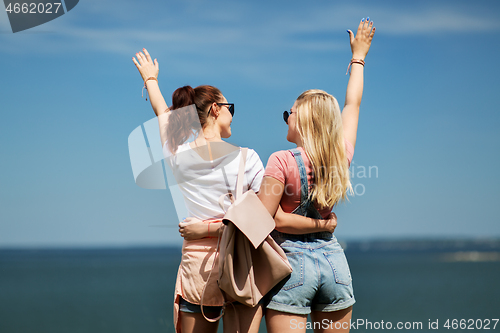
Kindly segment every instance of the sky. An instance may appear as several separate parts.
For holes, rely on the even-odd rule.
[[[46,24],[13,34],[5,11],[0,12],[0,108],[2,117],[0,135],[0,248],[23,247],[76,247],[181,245],[177,228],[178,220],[169,191],[143,189],[135,184],[128,149],[128,137],[133,130],[154,117],[150,104],[141,97],[142,80],[131,58],[144,47],[160,63],[159,85],[169,105],[171,93],[179,86],[209,84],[219,88],[236,109],[229,142],[254,149],[265,163],[273,151],[294,148],[286,139],[287,128],[281,116],[304,90],[316,88],[330,92],[343,105],[348,78],[345,74],[351,56],[347,29],[355,30],[360,20],[369,16],[377,28],[365,65],[365,88],[361,107],[357,141],[351,171],[356,195],[334,209],[338,216],[337,236],[340,240],[422,238],[499,238],[498,193],[499,184],[500,118],[498,102],[500,67],[495,57],[500,53],[500,3],[496,1],[365,1],[349,2],[327,1],[230,1],[82,0],[70,12]]]

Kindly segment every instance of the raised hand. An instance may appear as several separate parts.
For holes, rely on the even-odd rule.
[[[136,53],[137,60],[133,57],[132,59],[134,63],[139,71],[143,80],[143,81],[151,77],[157,78],[159,71],[159,65],[157,59],[153,61],[147,50],[143,47],[143,52]]]
[[[351,30],[348,30],[353,58],[354,59],[364,59],[369,51],[373,37],[375,32],[375,28],[373,25],[373,21],[370,21],[368,17],[366,20],[364,18],[359,24],[357,32],[355,37]]]
[[[147,50],[144,47],[143,52],[136,53],[137,60],[133,57],[132,59],[134,63],[139,71],[144,82],[143,93],[146,88],[152,107],[157,116],[162,115],[169,111],[168,107],[160,91],[157,78],[159,71],[159,65],[157,59],[153,61]],[[165,129],[167,127],[168,117],[159,117],[160,129]],[[160,131],[162,146],[166,140],[166,134],[165,130]]]

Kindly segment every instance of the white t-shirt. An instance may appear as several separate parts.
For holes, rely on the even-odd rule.
[[[179,146],[175,154],[171,154],[165,142],[163,149],[165,160],[171,169],[184,200],[189,216],[201,219],[221,218],[225,215],[218,202],[220,196],[229,192],[235,193],[237,176],[241,157],[241,150],[236,150],[222,157],[209,161],[205,160],[194,150],[190,146],[188,142]],[[260,188],[264,173],[263,163],[257,153],[252,149],[248,149],[246,160],[243,192],[251,189],[258,193]],[[225,210],[230,206],[230,200],[226,195],[225,200]]]

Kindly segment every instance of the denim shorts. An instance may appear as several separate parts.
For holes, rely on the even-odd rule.
[[[293,271],[289,277],[281,282],[266,295],[268,309],[289,313],[304,315],[315,311],[330,312],[345,309],[353,305],[355,301],[353,293],[352,280],[348,264],[343,250],[334,235],[327,232],[299,235],[284,234],[273,230],[272,235],[275,240],[283,249],[292,267]]]
[[[202,313],[200,305],[194,304],[187,301],[180,297],[179,304],[179,309],[181,312],[190,313]],[[219,315],[222,309],[222,306],[203,306],[203,311],[207,314],[215,315]]]

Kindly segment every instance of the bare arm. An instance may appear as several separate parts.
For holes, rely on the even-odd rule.
[[[324,220],[310,218],[295,214],[290,213],[286,213],[282,210],[281,206],[279,206],[275,216],[276,230],[284,233],[293,234],[304,234],[325,231],[331,232],[333,233],[337,225],[337,219],[336,214],[332,212],[329,217],[329,219],[322,219]]]
[[[302,234],[325,231],[333,232],[336,226],[336,216],[327,220],[319,220],[306,217],[295,214],[285,213],[281,208],[279,204],[283,194],[284,188],[284,184],[272,177],[264,176],[258,196],[271,215],[275,218],[276,230],[286,233],[295,234]]]
[[[157,79],[159,71],[159,65],[156,58],[153,62],[151,57],[146,49],[143,49],[144,53],[140,52],[136,53],[137,59],[133,58],[132,59],[140,73],[143,81],[147,80],[146,85],[151,105],[155,113],[158,117],[162,147],[166,140],[166,133],[164,129],[166,128],[168,122],[168,118],[167,114],[169,110],[167,105],[161,93],[157,80],[152,79],[148,80],[147,79],[152,77]]]
[[[351,66],[351,73],[346,92],[345,104],[342,113],[342,119],[344,132],[344,136],[354,147],[356,142],[357,131],[359,115],[359,110],[363,92],[363,86],[364,66],[354,62]],[[350,39],[352,54],[352,59],[357,59],[364,60],[369,50],[375,30],[372,22],[362,20],[359,25],[356,36],[349,30]]]
[[[337,219],[334,213],[331,214],[329,219],[321,220],[306,217],[295,214],[285,213],[279,205],[284,187],[282,183],[271,177],[264,177],[258,196],[262,200],[264,205],[275,219],[276,225],[276,230],[286,233],[293,234],[304,234],[324,231],[333,232],[337,224]],[[188,217],[184,221],[179,223],[179,231],[182,237],[187,240],[192,240],[207,237],[217,237],[219,234],[219,230],[222,226],[222,222],[213,222],[209,224],[205,221],[192,217]],[[281,195],[279,193],[281,188]]]
[[[219,230],[222,226],[222,222],[213,222],[203,221],[193,217],[189,217],[183,220],[185,221],[179,223],[179,232],[182,237],[187,240],[202,239],[200,238],[211,237],[217,238],[219,234]]]

